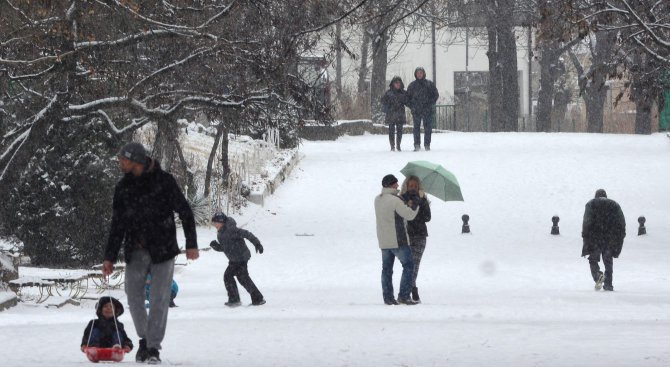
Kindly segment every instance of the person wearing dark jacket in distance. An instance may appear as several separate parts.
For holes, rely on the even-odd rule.
[[[253,244],[257,253],[263,254],[263,247],[257,237],[250,232],[246,230],[238,228],[234,219],[221,212],[217,212],[212,218],[212,224],[217,230],[217,238],[218,242],[215,240],[210,243],[210,247],[216,251],[223,252],[229,260],[229,264],[224,273],[224,282],[228,295],[228,301],[225,305],[231,307],[235,307],[241,305],[240,297],[235,279],[236,276],[242,286],[249,292],[252,301],[252,305],[257,306],[265,304],[266,302],[263,296],[250,277],[248,271],[247,264],[251,256],[250,252],[244,240],[247,239]]]
[[[389,140],[392,152],[396,150],[401,151],[401,143],[403,131],[403,127],[406,122],[405,107],[407,104],[407,97],[402,80],[399,76],[394,76],[389,85],[389,89],[381,98],[382,111],[385,112],[385,122],[388,126],[389,132]]]
[[[84,331],[81,343],[81,350],[84,352],[86,347],[107,348],[123,348],[127,354],[133,349],[133,343],[128,337],[125,331],[124,326],[118,319],[124,312],[123,306],[116,298],[109,296],[105,296],[100,298],[96,305],[96,313],[97,319],[90,321]]]
[[[596,191],[595,197],[586,204],[583,221],[582,235],[583,239],[582,257],[588,256],[589,263],[592,277],[595,282],[596,292],[602,288],[606,291],[613,291],[613,258],[618,258],[622,250],[624,239],[626,235],[626,228],[625,218],[620,206],[614,200],[608,199],[605,190],[601,189]],[[598,264],[601,256],[605,267],[605,273],[601,272]]]
[[[407,222],[407,231],[410,241],[410,246],[414,263],[414,269],[412,277],[412,298],[414,302],[421,303],[416,282],[422,257],[426,246],[428,233],[426,223],[431,220],[431,216],[430,203],[427,198],[424,191],[419,178],[415,176],[410,176],[406,178],[401,187],[401,196],[405,202],[411,202],[419,208],[419,212],[415,218]]]
[[[420,130],[422,120],[424,127],[424,144],[425,150],[430,150],[432,131],[434,120],[434,111],[435,105],[439,97],[439,93],[435,85],[432,81],[426,79],[425,69],[422,67],[417,67],[414,74],[415,80],[410,83],[407,90],[408,105],[411,110],[413,118],[414,151],[420,151],[421,139]]]
[[[148,157],[142,144],[132,142],[125,145],[118,154],[119,166],[124,175],[115,188],[110,234],[105,251],[103,266],[103,275],[110,275],[113,271],[113,266],[123,245],[126,264],[125,271],[125,291],[127,295],[129,308],[137,334],[140,339],[135,361],[142,363],[157,364],[161,362],[159,352],[165,333],[173,278],[175,257],[181,252],[177,243],[174,213],[177,212],[181,220],[186,240],[186,258],[192,260],[197,259],[199,255],[197,246],[196,227],[192,210],[173,176],[162,170],[158,162]],[[149,313],[145,307],[145,281],[148,273],[152,275],[152,288]]]

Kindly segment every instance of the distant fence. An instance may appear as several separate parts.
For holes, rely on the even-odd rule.
[[[435,105],[435,119],[434,128],[442,130],[457,130],[456,119],[456,110],[455,105]]]

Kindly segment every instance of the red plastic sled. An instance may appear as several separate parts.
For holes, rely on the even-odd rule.
[[[85,347],[84,351],[88,359],[92,362],[97,363],[101,361],[106,362],[120,362],[124,359],[125,352],[122,348],[105,348],[89,347]]]

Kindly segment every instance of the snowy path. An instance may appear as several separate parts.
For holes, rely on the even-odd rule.
[[[221,278],[227,262],[221,253],[203,252],[201,259],[184,268],[176,276],[181,292],[177,300],[178,308],[171,311],[163,354],[165,364],[200,366],[670,366],[670,300],[669,259],[670,165],[668,140],[660,133],[651,137],[566,134],[456,134],[435,134],[432,152],[386,152],[386,136],[345,137],[335,142],[306,143],[302,150],[305,156],[299,167],[263,208],[238,220],[262,240],[267,253],[251,257],[250,274],[269,302],[261,307],[224,308],[226,297]],[[375,237],[373,198],[379,192],[381,177],[387,173],[397,174],[407,161],[422,159],[441,163],[459,177],[466,203],[444,203],[433,199],[428,244],[418,281],[424,303],[415,307],[382,305],[380,281],[381,260]],[[87,364],[77,347],[86,322],[93,314],[93,301],[78,307],[68,306],[59,310],[22,306],[0,313],[0,354],[3,366],[67,366]],[[614,263],[614,293],[594,292],[586,260],[580,257],[582,208],[600,186],[622,205],[628,224],[628,234],[621,257]],[[473,235],[460,235],[462,213],[470,214]],[[646,215],[649,236],[637,237],[637,216]],[[550,236],[551,215],[560,215],[561,236]],[[215,232],[203,227],[198,231],[201,247],[209,243]],[[137,341],[129,314],[121,317],[133,341]],[[400,264],[395,265],[397,290]],[[412,137],[405,136],[407,150]],[[250,300],[242,289],[244,303]]]

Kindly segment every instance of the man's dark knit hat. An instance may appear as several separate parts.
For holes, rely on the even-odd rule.
[[[595,194],[595,198],[607,198],[607,195],[605,190],[603,189],[598,189]]]
[[[222,212],[216,212],[213,216],[211,220],[212,222],[225,223],[227,218],[227,216]]]
[[[387,174],[382,180],[382,186],[384,187],[388,187],[398,182],[398,179],[393,175],[391,174]]]
[[[141,163],[145,163],[147,154],[145,149],[143,145],[134,141],[123,146],[119,152],[118,156],[128,159],[134,162]]]

